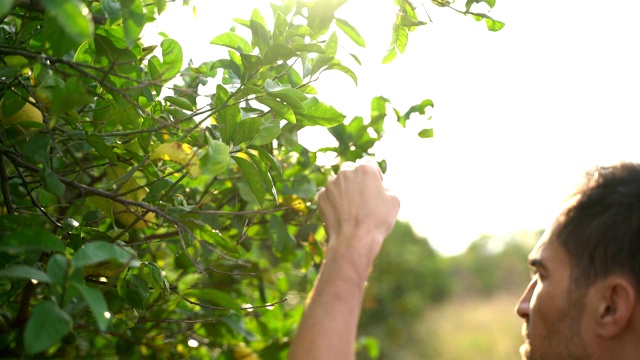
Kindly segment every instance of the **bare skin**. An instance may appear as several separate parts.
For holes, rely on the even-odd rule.
[[[337,176],[329,181],[325,189],[318,194],[318,202],[329,240],[323,265],[289,353],[289,360],[354,359],[357,327],[364,291],[364,286],[375,258],[379,251],[384,240],[394,225],[399,208],[399,200],[383,187],[380,170],[374,161],[366,161],[358,166],[346,164]]]
[[[612,360],[637,359],[640,352],[640,345],[637,340],[640,335],[640,310],[638,302],[638,293],[633,282],[629,277],[618,274],[614,274],[597,281],[586,290],[580,290],[571,284],[570,257],[554,238],[552,229],[546,233],[535,246],[529,257],[529,263],[532,268],[534,275],[516,307],[516,314],[524,320],[523,331],[525,342],[521,349],[522,360],[543,360],[547,359]]]

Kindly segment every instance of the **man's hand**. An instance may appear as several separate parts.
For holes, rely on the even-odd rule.
[[[372,159],[366,159],[356,164],[350,163],[343,164],[340,173],[335,177],[329,180],[325,189],[320,191],[318,195],[318,201],[326,232],[329,238],[329,247],[327,257],[338,257],[337,261],[345,261],[360,267],[357,272],[366,277],[372,263],[379,251],[384,239],[389,233],[395,223],[400,204],[398,198],[390,194],[384,187],[382,183],[382,174],[376,162]]]
[[[356,164],[350,163],[344,164],[339,174],[330,180],[325,189],[319,192],[318,199],[321,214],[329,240],[324,262],[289,353],[289,360],[316,360],[335,359],[346,360],[355,358],[355,344],[357,327],[364,291],[364,285],[374,260],[381,247],[383,241],[394,225],[399,208],[399,200],[394,196],[389,194],[382,184],[382,177],[378,165],[372,160],[366,160]]]

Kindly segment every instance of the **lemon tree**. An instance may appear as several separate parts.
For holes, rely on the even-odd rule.
[[[424,114],[432,101],[415,98],[417,104],[404,112],[394,109],[384,96],[371,99],[371,113],[349,119],[338,109],[320,100],[313,83],[327,71],[338,71],[357,82],[357,71],[340,62],[337,50],[344,40],[363,45],[363,39],[347,19],[336,19],[334,13],[346,0],[283,1],[272,5],[270,15],[255,11],[236,21],[238,30],[212,36],[211,46],[227,49],[227,56],[200,63],[186,62],[180,44],[167,36],[159,44],[142,44],[140,32],[167,8],[166,0],[6,0],[0,2],[0,274],[0,353],[12,358],[250,358],[283,359],[302,311],[303,300],[315,278],[326,240],[316,208],[315,194],[337,167],[316,165],[317,154],[298,143],[296,133],[308,126],[327,127],[340,145],[319,152],[336,152],[339,161],[353,161],[371,154],[371,147],[384,136],[384,121],[398,121],[403,125],[412,114]],[[406,47],[409,32],[423,24],[409,0],[395,0],[398,10],[392,45],[384,61],[389,61]],[[474,0],[457,12],[487,20],[487,16],[470,11],[476,2],[494,5],[494,0]],[[449,3],[437,2],[437,6],[453,8]],[[213,84],[213,93],[202,88]],[[420,136],[432,136],[427,128]]]

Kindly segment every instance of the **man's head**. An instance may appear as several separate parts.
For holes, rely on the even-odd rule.
[[[575,202],[566,208],[559,218],[554,229],[554,236],[571,258],[572,282],[578,288],[587,288],[598,280],[613,274],[623,274],[629,276],[636,284],[640,284],[640,164],[623,163],[612,167],[600,167],[588,173],[586,179],[575,195]]]
[[[525,320],[526,342],[522,349],[525,359],[622,359],[630,344],[635,346],[640,319],[637,310],[640,279],[640,165],[625,163],[610,167],[601,167],[587,174],[585,182],[577,191],[570,204],[560,215],[540,240],[532,252],[529,261],[535,274],[516,309],[518,315]]]

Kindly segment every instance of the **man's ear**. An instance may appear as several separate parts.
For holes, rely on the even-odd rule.
[[[603,337],[614,337],[621,333],[629,324],[634,313],[638,300],[635,288],[632,281],[626,277],[618,275],[612,275],[596,283],[592,289],[595,292],[594,297],[598,318],[596,320],[596,330],[598,334]]]

